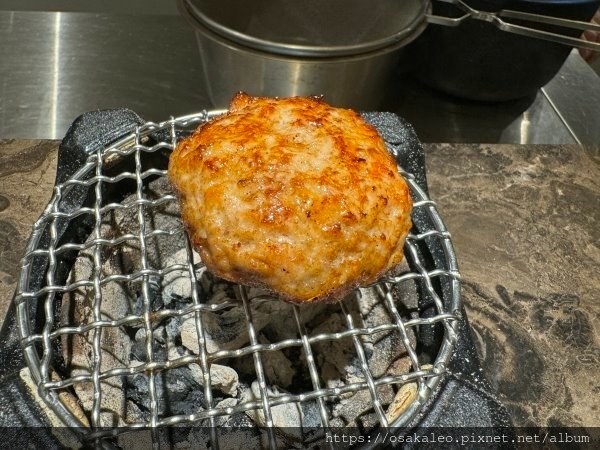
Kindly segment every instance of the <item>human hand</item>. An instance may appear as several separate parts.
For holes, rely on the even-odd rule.
[[[600,56],[600,52],[582,48],[579,49],[580,54],[584,60],[590,63],[594,61]],[[582,39],[592,42],[600,43],[600,31],[587,30],[581,35]],[[592,23],[600,25],[600,8],[594,16],[591,21]]]

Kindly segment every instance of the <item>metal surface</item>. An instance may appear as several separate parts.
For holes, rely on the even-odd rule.
[[[181,223],[174,229],[158,229],[151,225],[153,212],[163,204],[177,202],[171,193],[158,198],[146,198],[144,187],[150,177],[166,177],[164,168],[143,168],[141,156],[174,149],[181,132],[188,132],[215,114],[204,112],[163,122],[143,124],[110,146],[96,148],[81,169],[55,187],[53,198],[36,224],[26,250],[15,300],[20,337],[32,376],[48,405],[69,425],[78,424],[57,394],[78,384],[88,384],[93,391],[94,404],[91,416],[91,429],[83,430],[87,439],[95,440],[146,427],[153,428],[192,423],[221,416],[258,409],[263,411],[272,448],[275,440],[270,419],[270,408],[279,405],[313,400],[318,402],[361,390],[369,392],[380,425],[396,427],[409,423],[431,397],[445,373],[457,341],[457,330],[461,310],[459,274],[450,237],[435,206],[412,176],[397,167],[407,180],[414,200],[413,219],[415,223],[429,224],[429,228],[411,232],[406,240],[405,253],[411,269],[398,275],[385,277],[371,286],[390,316],[389,322],[366,328],[359,327],[349,310],[347,302],[361,302],[361,292],[338,306],[346,322],[346,329],[338,333],[307,334],[299,319],[301,307],[292,306],[298,327],[297,338],[264,345],[257,341],[252,317],[254,308],[261,302],[281,302],[273,297],[256,297],[250,301],[244,286],[235,288],[245,313],[250,346],[211,353],[203,345],[199,345],[200,355],[186,355],[175,360],[155,361],[152,356],[153,326],[170,317],[194,317],[200,344],[204,343],[202,313],[232,308],[238,303],[226,302],[208,304],[195,287],[198,279],[206,269],[202,264],[193,264],[192,247]],[[321,387],[319,380],[320,369],[313,358],[306,357],[313,387],[299,394],[274,395],[268,392],[260,353],[276,349],[297,347],[310,356],[314,343],[351,338],[363,373],[362,378],[341,388]],[[117,429],[101,429],[100,412],[102,393],[101,380],[137,373],[148,373],[149,419]],[[163,371],[186,364],[200,364],[206,376],[204,409],[188,415],[159,415],[156,408],[157,394],[152,380]],[[251,355],[262,394],[259,400],[245,401],[233,407],[219,407],[212,404],[209,363]],[[143,324],[146,338],[147,358],[143,364],[100,371],[100,337],[102,330],[127,326],[132,323]],[[371,336],[382,331],[398,333],[410,357],[412,368],[407,374],[376,377],[370,371],[361,337]],[[143,311],[122,317],[104,318],[100,311],[102,299],[101,286],[116,281],[142,280]],[[52,377],[55,347],[53,343],[65,336],[93,333],[94,343],[88,366],[60,378]],[[177,271],[187,278],[191,286],[192,297],[185,308],[153,311],[149,301],[150,277],[161,277]],[[151,268],[145,258],[147,241],[159,235],[185,235],[187,263]],[[91,291],[95,303],[88,323],[57,323],[55,297],[82,287]],[[390,384],[402,385],[417,382],[419,395],[393,423],[388,423],[379,401],[377,387]],[[397,301],[392,294],[395,285],[417,279],[424,290],[421,294],[431,299],[433,315],[407,318],[399,312]],[[91,277],[64,284],[56,279],[58,270],[58,255],[86,248],[92,249],[94,269]],[[438,324],[444,337],[430,368],[420,363],[416,346],[407,339],[407,329],[428,326]],[[140,247],[140,270],[130,273],[102,273],[101,254],[107,250],[113,252],[132,244]],[[120,229],[119,236],[107,238],[101,231],[102,216],[120,208],[135,208],[138,222],[134,230]],[[70,242],[60,243],[59,237],[64,224],[82,217],[91,217],[94,224],[91,239],[83,245]],[[135,183],[135,201],[127,206],[112,202],[102,194],[106,185],[117,185],[125,179]],[[65,200],[80,188],[88,189],[94,200],[91,205],[75,209]],[[116,159],[133,159],[134,171],[109,176],[104,169]],[[36,274],[32,268],[41,257],[49,259],[43,274]],[[40,301],[42,305],[41,317],[32,324],[30,311]],[[44,276],[45,286],[33,290],[32,278]],[[423,246],[441,249],[423,256]],[[149,135],[162,137],[159,142],[147,141]],[[321,412],[321,425],[326,428],[327,420]],[[217,434],[213,431],[211,439],[216,446]],[[395,152],[395,144],[390,141],[390,149]]]
[[[231,0],[216,2],[209,0],[183,0],[182,4],[199,23],[224,38],[253,49],[279,54],[312,57],[325,57],[355,55],[370,52],[393,45],[411,36],[423,24],[428,7],[428,0],[379,0],[370,4],[359,0],[329,0],[325,2],[317,0],[298,2],[294,0],[264,0],[258,3],[241,0]]]
[[[163,14],[177,15],[177,9],[173,1],[165,0],[105,0],[89,2],[83,2],[80,0],[2,0],[0,3],[0,10],[13,11],[51,11],[97,13],[150,15],[155,14],[165,15]]]
[[[459,17],[452,17],[429,15],[427,19],[429,23],[448,26],[458,26],[467,20],[479,20],[491,23],[501,30],[507,32],[549,41],[574,47],[581,47],[600,51],[600,43],[585,40],[554,32],[550,32],[511,23],[504,19],[510,19],[525,20],[530,23],[549,24],[568,29],[600,31],[600,25],[588,22],[579,21],[518,11],[504,10],[493,12],[480,11],[471,7],[461,0],[433,0],[454,5],[465,14]]]
[[[450,142],[544,144],[582,144],[597,147],[600,143],[600,129],[597,119],[600,115],[600,78],[582,59],[577,51],[573,50],[558,74],[532,97],[509,102],[491,103],[469,101],[442,94],[417,82],[408,74],[400,76],[403,89],[395,93],[392,108],[399,110],[414,126],[422,140],[426,142]]]
[[[556,77],[542,89],[543,96],[551,105],[577,143],[591,146],[600,147],[600,90],[589,88],[600,80],[585,61],[584,62],[577,52],[573,51],[569,56],[566,63]]]
[[[4,138],[19,137],[62,138],[72,121],[85,111],[108,108],[127,107],[142,114],[149,120],[160,120],[169,114],[182,115],[206,107],[209,102],[201,83],[202,77],[197,48],[193,35],[179,16],[116,16],[100,14],[68,13],[0,12],[0,136]]]
[[[425,20],[413,20],[414,15],[409,15],[409,24],[405,30],[392,36],[358,44],[340,40],[336,46],[327,37],[323,47],[316,46],[316,38],[308,40],[311,45],[288,44],[285,39],[296,34],[285,34],[287,24],[293,29],[294,15],[280,17],[268,15],[266,22],[279,20],[278,32],[281,42],[266,41],[234,34],[230,29],[227,34],[222,30],[215,31],[216,25],[207,25],[196,17],[195,5],[186,0],[179,0],[180,11],[196,34],[204,75],[204,83],[212,104],[218,108],[227,108],[232,97],[240,90],[259,96],[308,96],[323,95],[331,105],[364,110],[379,110],[387,92],[393,84],[393,72],[399,61],[402,50],[425,29]],[[339,21],[348,32],[341,37],[360,39],[362,35],[346,21]],[[305,5],[297,3],[295,11],[304,9]],[[330,19],[337,20],[332,11]],[[361,19],[357,12],[354,20]],[[304,20],[313,18],[305,15]],[[258,21],[262,28],[265,23]]]
[[[167,114],[182,115],[211,106],[202,71],[202,60],[193,32],[182,18],[171,16],[145,16],[75,13],[0,12],[0,138],[62,138],[75,117],[86,111],[115,107],[129,107],[149,120],[161,120]],[[597,120],[600,115],[600,77],[574,52],[554,79],[533,99],[497,104],[475,103],[453,98],[422,86],[410,77],[399,75],[395,91],[388,94],[384,109],[396,112],[413,123],[422,142],[518,143],[566,144],[579,142],[592,145],[599,143]]]

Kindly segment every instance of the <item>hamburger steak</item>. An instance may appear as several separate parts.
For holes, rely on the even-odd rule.
[[[411,226],[410,214],[412,206],[409,190],[383,140],[372,126],[364,122],[358,113],[351,110],[331,107],[319,98],[275,98],[253,97],[240,93],[233,98],[228,113],[200,126],[191,136],[180,141],[170,158],[168,176],[181,204],[182,217],[194,247],[209,271],[222,278],[245,285],[263,287],[292,302],[337,301],[359,286],[371,283],[402,261],[404,240]]]

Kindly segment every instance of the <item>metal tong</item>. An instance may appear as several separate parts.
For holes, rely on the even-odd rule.
[[[507,32],[549,41],[570,46],[589,49],[595,51],[600,51],[600,43],[592,42],[579,38],[572,37],[515,24],[508,22],[502,19],[512,19],[525,20],[534,23],[549,24],[571,29],[600,31],[600,25],[594,23],[554,17],[511,10],[502,10],[495,12],[487,12],[474,9],[461,0],[435,0],[451,4],[463,11],[464,15],[455,18],[451,17],[431,15],[426,16],[429,23],[455,27],[470,19],[480,20],[492,23],[499,29]]]

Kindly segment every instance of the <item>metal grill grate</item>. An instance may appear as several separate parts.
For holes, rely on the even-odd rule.
[[[42,397],[68,426],[80,427],[87,424],[77,417],[61,398],[59,394],[85,384],[90,388],[93,403],[88,415],[89,427],[81,429],[85,439],[100,443],[115,435],[149,427],[154,444],[160,441],[158,430],[162,427],[206,421],[211,425],[210,441],[217,449],[219,438],[215,424],[218,417],[254,410],[262,411],[269,447],[278,447],[271,412],[277,405],[316,401],[322,429],[327,431],[330,427],[327,403],[345,394],[360,391],[368,392],[378,423],[384,427],[398,427],[408,423],[430,397],[447,365],[455,344],[457,321],[460,315],[459,276],[449,235],[433,203],[410,175],[399,169],[408,182],[414,202],[413,215],[423,216],[432,227],[411,232],[406,240],[405,255],[411,269],[382,279],[370,287],[384,305],[391,320],[374,326],[360,326],[350,310],[352,303],[361,301],[362,289],[336,306],[345,322],[345,329],[332,333],[310,333],[302,322],[302,306],[288,305],[297,328],[296,337],[266,344],[259,341],[253,318],[257,304],[281,301],[264,295],[250,299],[247,287],[235,286],[236,300],[209,304],[197,286],[206,269],[194,260],[193,251],[182,224],[172,229],[156,228],[150,219],[154,210],[178,203],[172,193],[153,198],[146,194],[147,180],[166,177],[166,171],[144,163],[146,155],[172,151],[179,137],[220,112],[202,113],[158,123],[146,123],[108,148],[98,148],[76,174],[63,183],[55,186],[53,198],[35,226],[23,260],[18,292],[15,298],[19,329],[29,369]],[[107,428],[102,415],[105,382],[136,374],[146,374],[149,411],[145,419],[116,428]],[[200,365],[204,380],[204,403],[192,414],[169,415],[160,412],[156,377],[162,372],[192,364]],[[229,407],[215,406],[210,367],[212,363],[251,356],[261,397]],[[314,347],[320,343],[347,339],[352,344],[363,376],[358,380],[340,387],[327,387],[323,382],[320,368],[314,356]],[[297,347],[306,361],[308,390],[298,393],[272,393],[265,375],[264,353]],[[146,360],[141,364],[103,369],[102,333],[140,324],[144,334]],[[208,351],[206,339],[205,314],[239,307],[241,301],[250,343],[239,348]],[[410,359],[411,371],[401,375],[374,376],[370,369],[364,339],[381,333],[397,333]],[[158,324],[172,317],[194,318],[199,353],[164,359],[155,356],[153,332]],[[184,308],[153,310],[152,282],[176,272],[188,277],[191,288],[191,298]],[[120,317],[108,317],[103,311],[103,288],[112,283],[139,283],[142,303],[141,311],[130,311]],[[147,256],[149,242],[162,237],[184,235],[186,263],[153,267]],[[401,386],[415,381],[418,387],[416,399],[390,424],[377,392],[380,387],[387,385]],[[422,287],[420,295],[430,298],[434,314],[409,318],[403,317],[393,287],[406,282],[416,282]],[[59,367],[61,339],[70,336],[88,336],[92,344],[89,365],[74,371]],[[443,341],[431,365],[421,363],[415,344],[410,341],[407,331],[442,323]],[[93,298],[87,322],[63,323],[58,312],[61,296],[83,289]],[[106,252],[119,252],[130,244],[139,249],[138,271],[106,273],[103,267]],[[76,280],[61,280],[61,257],[87,251],[92,257],[90,277]],[[107,237],[103,223],[106,216],[121,210],[134,211],[138,225]],[[91,237],[84,243],[62,242],[59,238],[64,227],[78,219],[89,220]],[[113,202],[106,194],[107,188],[125,182],[134,183],[134,200],[127,203]],[[436,265],[423,256],[421,247],[433,244],[440,246],[445,257],[442,265]],[[92,200],[85,206],[73,207],[68,199],[86,192]],[[131,160],[133,169],[109,174],[116,161]],[[46,280],[38,290],[30,288],[40,265]],[[34,308],[42,308],[42,321],[31,319]]]

